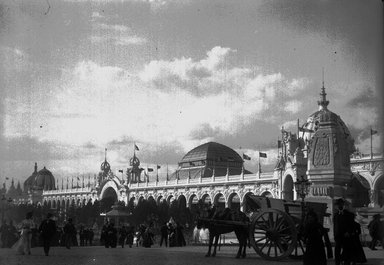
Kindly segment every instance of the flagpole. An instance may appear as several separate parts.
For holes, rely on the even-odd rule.
[[[259,153],[259,159],[258,163],[259,171],[259,177],[261,173],[261,169],[260,156],[260,151],[258,151]]]
[[[373,158],[372,143],[372,126],[370,129],[370,157],[372,161]]]
[[[297,139],[299,139],[299,119],[297,119]]]

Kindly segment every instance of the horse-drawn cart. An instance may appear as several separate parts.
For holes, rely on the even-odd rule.
[[[288,201],[252,195],[247,196],[246,206],[250,211],[250,217],[248,221],[240,220],[233,218],[219,218],[203,219],[207,223],[211,223],[213,228],[221,227],[227,230],[230,228],[235,232],[239,240],[240,246],[237,257],[241,256],[241,248],[243,243],[241,242],[238,234],[242,231],[247,231],[249,242],[259,256],[265,259],[272,260],[279,260],[289,256],[296,257],[300,257],[304,252],[304,247],[302,235],[302,230],[305,213],[304,211],[310,209],[315,211],[321,223],[327,215],[326,210],[326,203],[306,202],[302,206],[302,203],[297,201]],[[210,245],[208,254],[209,256],[212,242],[210,239]],[[243,256],[245,256],[245,250],[243,250]]]

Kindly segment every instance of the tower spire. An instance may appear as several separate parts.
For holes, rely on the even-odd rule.
[[[105,161],[107,161],[107,148],[105,148]]]
[[[320,96],[320,100],[318,101],[319,109],[319,110],[326,109],[327,109],[327,105],[328,107],[329,102],[326,98],[326,94],[327,95],[325,91],[324,82],[324,68],[322,68],[322,86]]]

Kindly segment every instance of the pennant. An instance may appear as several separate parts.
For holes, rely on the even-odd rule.
[[[277,141],[278,148],[282,148],[282,141],[280,140]]]
[[[139,151],[139,149],[137,145],[135,143],[134,148],[135,146],[135,150]]]
[[[153,168],[147,168],[148,173],[149,172],[153,172]]]
[[[243,159],[246,160],[252,160],[250,159],[252,158],[247,155],[243,153]]]
[[[159,165],[157,165],[157,169],[160,169],[162,167]]]
[[[118,170],[118,172],[123,173],[123,170]]]
[[[376,130],[371,129],[371,135],[374,135],[378,133],[378,131]]]
[[[267,158],[267,153],[265,153],[259,152],[259,157]]]

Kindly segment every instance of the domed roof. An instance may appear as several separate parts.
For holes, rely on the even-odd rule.
[[[179,163],[191,162],[205,160],[224,162],[230,161],[231,162],[238,162],[243,163],[242,159],[238,153],[232,149],[224,145],[214,142],[208,142],[197,147],[188,152],[182,159]]]
[[[340,117],[340,116],[334,113],[327,108],[329,102],[326,98],[325,87],[324,89],[324,85],[320,94],[321,98],[318,102],[319,110],[315,112],[309,116],[306,122],[302,127],[304,132],[305,132],[303,138],[310,140],[318,129],[321,122],[330,122],[343,133],[346,140],[349,144],[349,148],[350,152],[354,152],[354,141],[352,137],[348,128],[344,122]]]
[[[35,179],[34,188],[37,189],[50,190],[54,190],[55,188],[55,179],[51,172],[44,167],[43,169],[39,171]]]
[[[35,163],[35,170],[30,177],[28,177],[26,181],[24,183],[24,191],[26,191],[30,189],[41,190],[54,190],[55,188],[55,179],[51,172],[44,167],[41,171],[37,171],[37,163]]]

